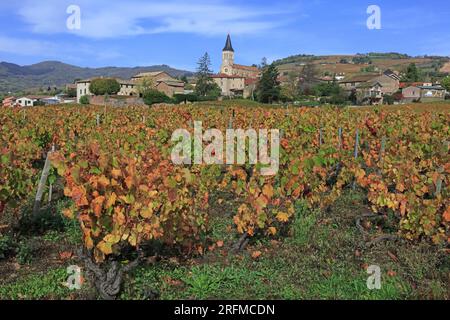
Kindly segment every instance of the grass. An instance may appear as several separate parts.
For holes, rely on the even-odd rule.
[[[0,300],[12,300],[35,299],[60,299],[69,295],[71,291],[61,283],[66,282],[67,276],[66,270],[63,268],[59,268],[50,271],[44,274],[31,274],[21,279],[14,283],[0,286]]]
[[[228,249],[237,238],[229,229],[232,224],[231,199],[226,199],[220,209],[212,214],[212,242],[224,241],[224,246],[208,252],[205,256],[182,261],[165,256],[158,262],[148,261],[126,277],[120,299],[147,299],[152,289],[158,290],[162,299],[216,299],[220,300],[271,299],[449,299],[448,276],[450,272],[450,261],[438,248],[426,243],[410,243],[406,242],[382,243],[370,248],[362,247],[362,238],[354,224],[354,219],[365,207],[363,194],[349,191],[327,211],[312,211],[302,202],[296,203],[296,214],[287,238],[277,239],[264,239],[252,242],[245,251],[237,255],[228,254]],[[73,295],[63,284],[67,275],[64,268],[58,267],[47,273],[31,274],[4,285],[0,285],[0,299],[64,299]],[[366,283],[369,276],[366,271],[368,265],[378,265],[381,269],[381,290],[369,290]],[[261,256],[256,259],[252,258],[253,251],[261,251]],[[56,237],[53,233],[44,236],[52,242]],[[76,292],[76,297],[85,298],[84,292]],[[88,286],[83,290],[90,291]]]

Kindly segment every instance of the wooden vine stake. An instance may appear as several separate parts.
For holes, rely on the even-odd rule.
[[[355,161],[358,157],[358,153],[359,139],[359,131],[358,129],[356,130],[355,145],[354,153]],[[356,181],[357,180],[353,181],[353,190],[357,189],[356,188]]]
[[[96,122],[97,128],[100,124],[100,116],[98,113],[96,116]]]
[[[437,180],[436,182],[436,186],[435,197],[438,198],[436,197],[440,196],[442,189],[443,177],[442,173],[444,172],[444,167],[440,167],[438,170],[439,175]]]
[[[319,130],[319,146],[322,146],[323,140],[323,132],[321,127]]]
[[[342,129],[343,128],[339,127],[338,132],[338,136],[339,150],[342,150]]]
[[[50,204],[52,200],[53,186],[53,185],[51,182],[49,185],[48,203]],[[54,153],[55,151],[55,145],[52,145],[52,151],[50,152]]]
[[[356,160],[358,158],[359,144],[359,131],[357,128],[356,133],[355,141],[354,156]]]
[[[47,155],[44,167],[38,186],[37,194],[36,195],[32,213],[34,217],[38,214],[40,209],[43,195],[45,187],[49,174],[51,166],[50,157],[50,156],[53,152],[54,149],[52,147],[52,151],[47,152]]]
[[[383,164],[383,160],[386,147],[386,138],[387,137],[383,136],[381,141],[381,145],[379,154],[379,158],[380,166]]]
[[[228,127],[228,129],[233,129],[233,117],[230,117]]]

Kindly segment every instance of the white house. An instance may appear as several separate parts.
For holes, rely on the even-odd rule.
[[[82,96],[89,96],[91,95],[91,91],[90,93],[89,89],[91,81],[90,79],[88,79],[86,80],[77,81],[76,83],[77,89],[77,100],[76,98],[77,103],[80,103],[80,100]]]
[[[36,99],[27,97],[23,97],[16,100],[16,104],[20,105],[22,107],[30,107],[34,106],[34,103],[38,100]]]

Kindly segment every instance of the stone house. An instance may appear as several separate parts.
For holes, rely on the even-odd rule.
[[[425,102],[441,101],[445,100],[446,91],[445,88],[439,85],[429,85],[425,86],[425,85],[419,87],[421,91],[421,97],[420,101]]]
[[[140,73],[128,80],[116,79],[120,85],[120,91],[116,94],[119,96],[139,96],[139,84],[142,79],[149,78],[152,82],[155,89],[171,97],[175,94],[184,93],[184,82],[178,80],[163,71],[154,72]],[[84,80],[81,80],[76,83],[77,87],[77,103],[79,103],[81,97],[85,95],[92,96],[92,94],[89,89],[92,79],[88,79]]]
[[[368,82],[359,84],[354,90],[356,90],[357,102],[358,104],[367,105],[379,105],[383,103],[383,86],[377,81]]]
[[[342,81],[338,83],[343,89],[347,91],[351,91],[355,89],[362,84],[366,83],[380,76],[380,74],[376,73],[378,74],[368,74],[358,75]]]
[[[403,98],[402,101],[407,103],[412,102],[419,101],[421,97],[421,90],[419,87],[415,86],[409,86],[407,87],[402,89],[402,94]]]
[[[398,91],[400,86],[400,81],[394,77],[392,77],[384,74],[379,76],[372,79],[370,80],[373,82],[377,82],[381,84],[382,86],[381,90],[383,95],[392,95]]]
[[[221,73],[222,74],[212,75],[211,77],[217,85],[221,88],[222,92],[221,91],[222,96],[244,96],[245,82],[246,78],[242,76],[233,75],[229,75]]]
[[[157,81],[157,83],[155,87],[158,91],[165,93],[167,96],[172,97],[176,94],[184,94],[185,83],[183,81],[179,81],[175,79],[174,80],[166,79],[162,79]]]
[[[155,82],[159,80],[166,79],[177,80],[172,77],[166,72],[162,71],[155,71],[151,72],[148,72],[140,73],[132,77],[131,80],[133,82],[138,82],[144,78],[148,78]]]

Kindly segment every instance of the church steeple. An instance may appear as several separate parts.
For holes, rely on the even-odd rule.
[[[228,34],[225,46],[222,53],[222,58],[221,73],[229,75],[233,75],[234,55],[235,55],[234,50],[231,43],[231,38],[229,34]]]
[[[234,50],[232,46],[230,34],[228,34],[225,46],[223,50],[223,51],[227,51],[234,52]]]

